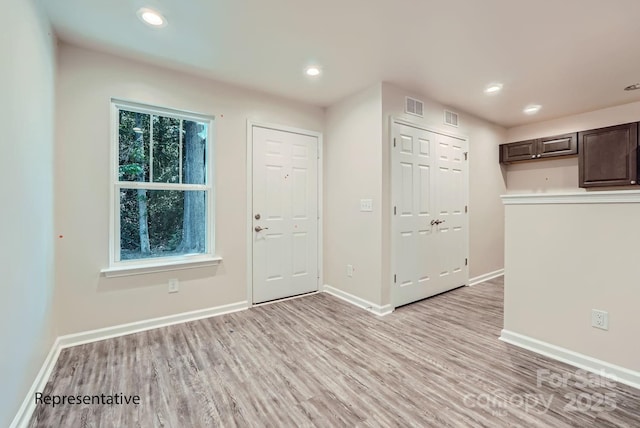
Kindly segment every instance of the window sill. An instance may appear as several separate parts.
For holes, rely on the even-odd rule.
[[[101,274],[108,278],[117,277],[146,274],[160,272],[206,267],[218,265],[222,262],[222,257],[215,256],[205,258],[189,259],[170,261],[165,261],[140,264],[129,264],[106,268],[101,270]]]

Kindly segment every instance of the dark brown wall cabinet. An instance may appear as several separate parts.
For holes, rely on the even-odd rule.
[[[638,146],[638,123],[627,124],[579,132],[579,187],[621,186],[637,184],[638,175],[637,166]]]
[[[500,163],[509,163],[523,161],[528,161],[563,156],[574,155],[578,153],[577,133],[571,133],[560,135],[519,142],[504,144],[500,145]]]

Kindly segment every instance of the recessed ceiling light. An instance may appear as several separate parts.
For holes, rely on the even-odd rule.
[[[167,22],[165,18],[158,12],[152,9],[148,8],[142,8],[138,10],[137,14],[140,19],[147,24],[154,27],[162,27],[166,26]]]
[[[487,94],[495,94],[501,91],[503,87],[504,86],[500,83],[492,83],[485,88],[484,92]]]
[[[317,76],[321,74],[321,71],[319,67],[315,66],[310,66],[306,68],[305,73],[309,76],[313,77]]]
[[[541,106],[539,105],[530,105],[526,107],[525,107],[523,111],[525,114],[532,115],[538,113],[538,112],[541,108]]]
[[[630,85],[624,88],[625,91],[631,91],[640,89],[640,83],[635,83],[637,84]]]

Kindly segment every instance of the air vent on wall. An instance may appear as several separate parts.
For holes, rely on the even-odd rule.
[[[454,112],[446,110],[444,110],[444,123],[451,126],[458,127],[458,114]]]
[[[406,96],[405,109],[406,113],[418,116],[423,117],[424,113],[423,109],[425,104],[421,101]]]

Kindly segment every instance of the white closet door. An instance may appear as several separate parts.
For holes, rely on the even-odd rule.
[[[467,202],[467,167],[468,163],[465,159],[466,141],[440,134],[433,134],[437,146],[438,162],[436,182],[437,182],[437,218],[441,223],[436,225],[436,245],[438,249],[439,258],[438,269],[438,286],[433,290],[437,292],[445,291],[467,283],[467,269],[468,216],[465,209]]]
[[[467,251],[467,231],[465,207],[467,198],[466,179],[465,141],[402,124],[394,124],[394,139],[392,158],[392,186],[394,210],[392,221],[394,261],[393,305],[398,306],[419,300],[465,284],[467,280],[467,269],[465,263]]]

